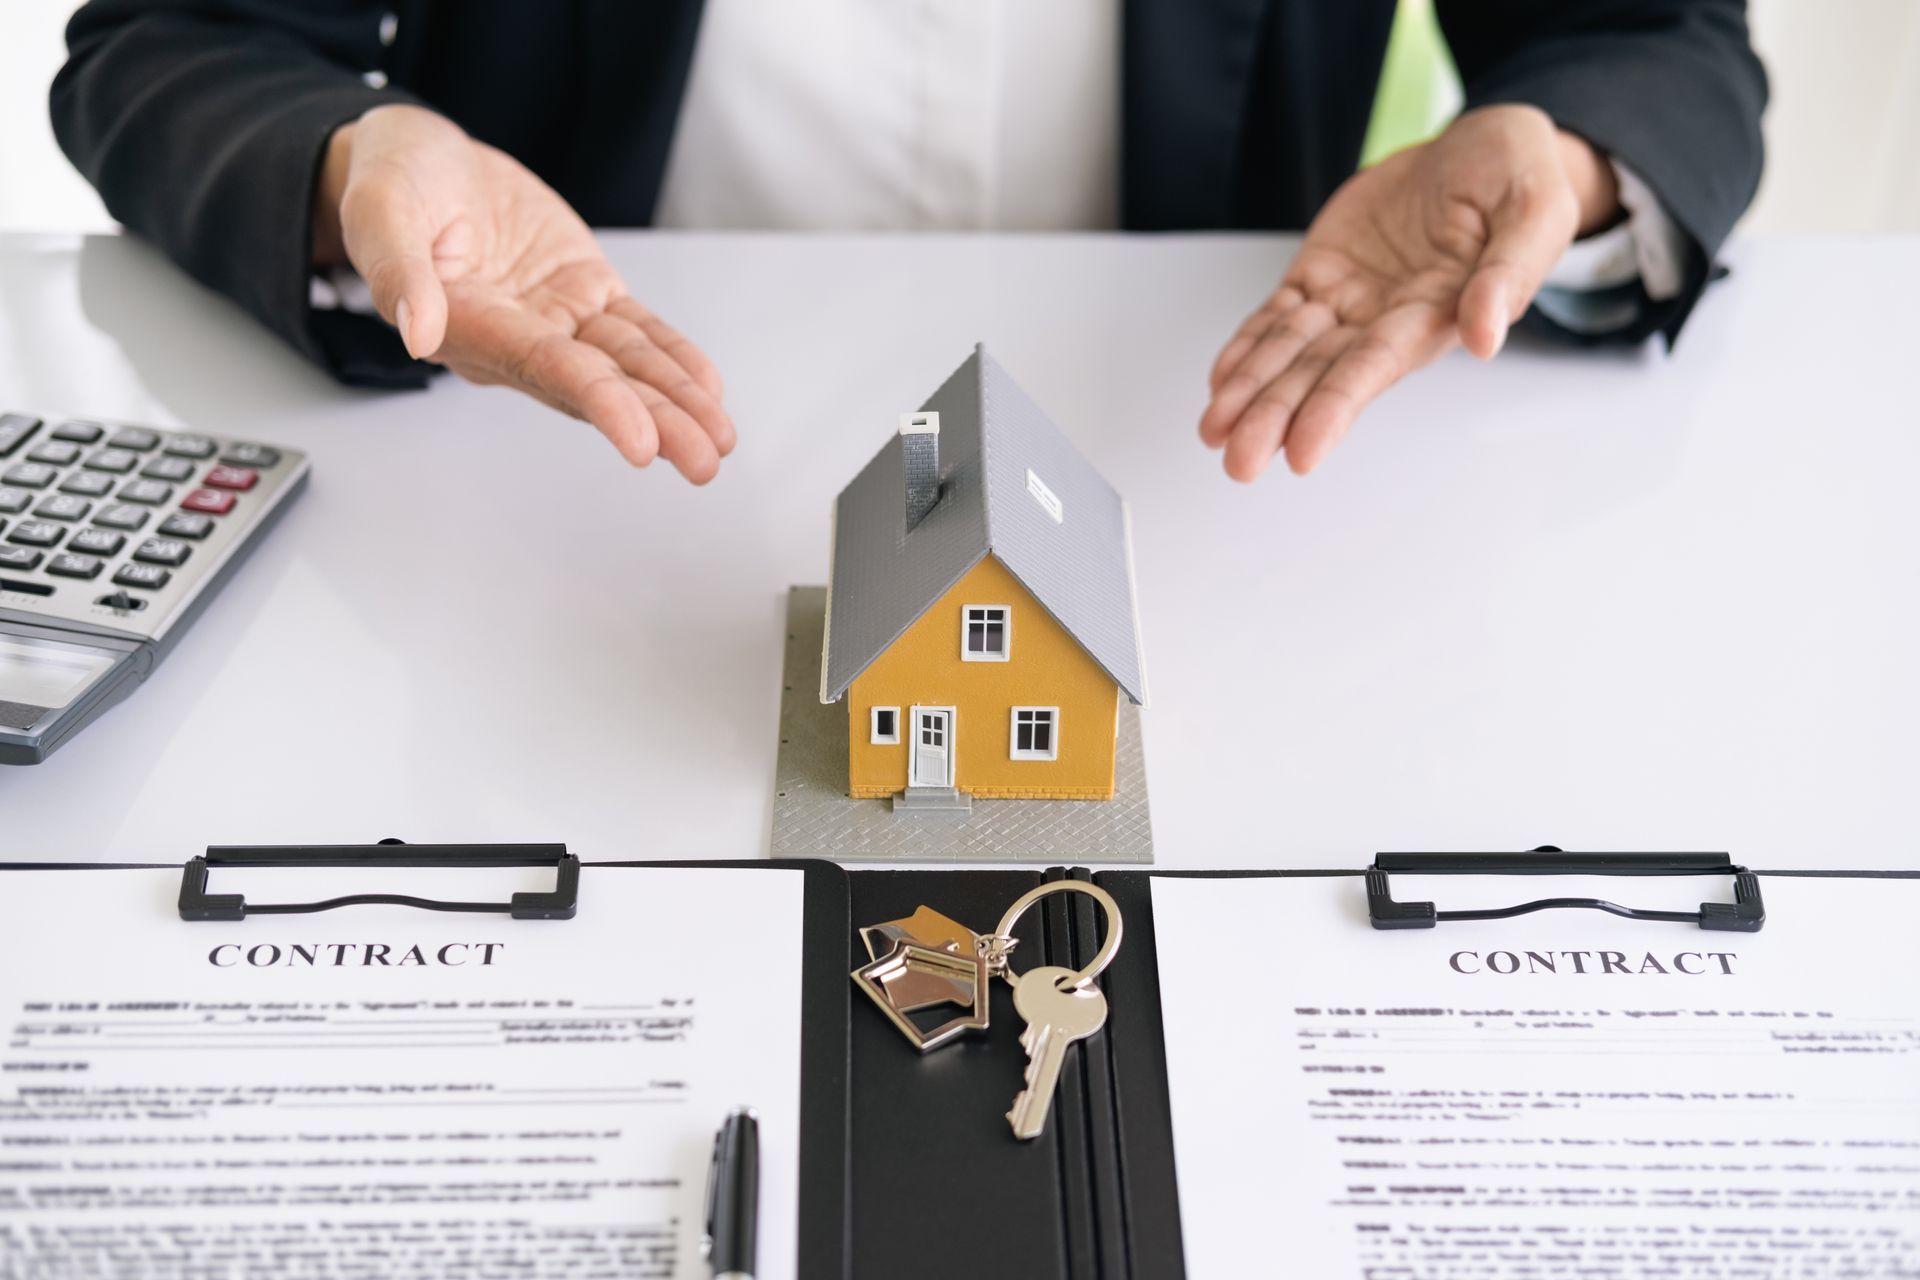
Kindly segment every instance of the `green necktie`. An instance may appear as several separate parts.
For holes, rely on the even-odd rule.
[[[1398,0],[1381,74],[1363,146],[1360,167],[1365,168],[1399,150],[1432,137],[1445,125],[1459,99],[1458,78],[1435,14],[1432,0]]]

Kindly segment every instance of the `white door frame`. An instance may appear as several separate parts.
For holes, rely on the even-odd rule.
[[[957,712],[954,706],[915,705],[910,708],[911,724],[908,785],[912,787],[954,787],[957,726]],[[919,775],[921,718],[923,714],[940,714],[945,718],[945,776],[938,780],[923,779]]]

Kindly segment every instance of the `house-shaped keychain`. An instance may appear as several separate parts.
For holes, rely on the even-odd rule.
[[[857,798],[894,797],[895,809],[967,809],[970,798],[1112,800],[1120,700],[1146,701],[1127,505],[984,349],[979,347],[919,410],[903,416],[899,431],[840,494],[835,509],[821,673],[821,702],[845,701],[849,727],[848,794]]]

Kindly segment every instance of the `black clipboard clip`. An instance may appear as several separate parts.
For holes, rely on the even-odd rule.
[[[395,839],[370,845],[262,846],[209,846],[204,855],[186,861],[179,898],[179,914],[185,921],[236,921],[254,915],[314,913],[354,905],[403,905],[431,911],[504,914],[516,919],[572,919],[577,911],[580,862],[563,844],[407,845]],[[241,894],[212,894],[207,891],[209,872],[214,867],[296,866],[301,867],[495,867],[554,866],[556,884],[552,892],[516,892],[505,902],[455,902],[392,894],[355,894],[309,903],[285,904],[249,904]]]
[[[1441,922],[1503,919],[1548,909],[1593,909],[1635,920],[1692,923],[1705,930],[1759,932],[1765,922],[1765,911],[1757,876],[1724,853],[1567,853],[1549,845],[1524,853],[1379,853],[1365,875],[1370,920],[1375,930],[1431,928]],[[1392,872],[1423,874],[1617,875],[1632,876],[1721,874],[1733,876],[1734,902],[1704,902],[1697,912],[1639,909],[1592,897],[1543,898],[1506,907],[1440,911],[1433,902],[1397,902],[1392,898],[1389,876]]]

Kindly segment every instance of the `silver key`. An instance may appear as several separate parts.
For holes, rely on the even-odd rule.
[[[1025,1078],[1026,1087],[1017,1095],[1007,1117],[1017,1138],[1032,1139],[1043,1131],[1068,1046],[1099,1031],[1107,1019],[1107,1003],[1096,985],[1062,989],[1058,984],[1076,976],[1073,970],[1055,966],[1038,966],[1020,975],[1014,989],[1014,1006],[1027,1024],[1020,1038],[1029,1060]]]

